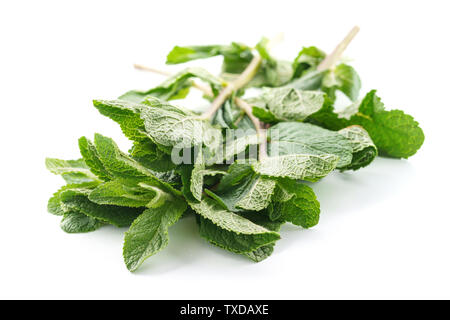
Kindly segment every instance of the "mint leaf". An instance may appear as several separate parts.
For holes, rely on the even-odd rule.
[[[101,161],[108,172],[116,179],[125,184],[133,185],[142,182],[156,186],[175,194],[179,194],[181,193],[170,185],[170,184],[155,176],[154,172],[139,163],[126,154],[119,150],[119,149],[112,139],[103,136],[96,133],[94,141]]]
[[[257,134],[251,134],[238,137],[234,137],[226,141],[223,146],[223,154],[218,156],[220,159],[216,162],[221,164],[224,160],[228,163],[233,160],[235,155],[242,154],[250,145],[256,146],[259,141]]]
[[[60,195],[64,192],[70,190],[75,190],[81,193],[88,194],[92,190],[98,186],[101,182],[96,181],[94,182],[89,182],[78,184],[69,184],[62,187],[56,192],[53,195],[48,202],[47,208],[49,213],[60,216],[64,214],[65,210],[63,204],[62,206]]]
[[[86,164],[90,169],[92,173],[93,173],[103,181],[107,181],[111,179],[111,175],[109,173],[105,168],[100,158],[96,148],[92,142],[85,137],[81,137],[79,140],[79,145],[80,151]]]
[[[69,210],[68,212],[64,213],[64,217],[61,221],[60,226],[62,230],[68,233],[84,233],[94,231],[98,229],[104,225],[103,223],[96,219],[90,217],[80,212],[76,211]]]
[[[293,63],[294,74],[293,75],[294,78],[300,78],[307,70],[311,69],[315,69],[325,57],[326,53],[314,46],[309,47],[303,47],[295,59]]]
[[[317,90],[321,89],[323,80],[326,75],[328,71],[319,71],[313,70],[315,71],[309,71],[309,70],[303,74],[300,78],[296,79],[293,80],[284,86],[282,87],[296,88],[294,89],[301,90]]]
[[[274,243],[280,238],[276,236],[281,224],[270,221],[267,216],[257,213],[243,213],[241,217],[253,223],[266,229],[269,234],[239,234],[219,227],[207,219],[200,217],[198,219],[200,235],[211,243],[226,250],[233,252],[242,254],[250,258],[255,261],[260,261],[264,258],[263,255],[269,256],[271,252],[270,247],[273,249]]]
[[[320,206],[313,191],[309,186],[293,180],[287,179],[279,179],[277,185],[277,190],[274,197],[274,202],[269,208],[269,215],[273,220],[277,220],[281,219],[287,221],[304,228],[309,228],[314,226],[319,222]]]
[[[401,158],[407,158],[415,154],[424,142],[424,133],[412,116],[405,114],[403,111],[397,110],[386,111],[383,104],[377,95],[375,89],[367,94],[360,103],[350,106],[349,109],[339,114],[334,112],[333,108],[328,108],[310,116],[308,121],[333,130],[339,130],[348,126],[355,125],[360,125],[367,131],[378,149],[380,154],[392,157]]]
[[[323,93],[316,91],[303,91],[288,87],[283,87],[279,88],[266,89],[258,100],[264,102],[265,106],[256,111],[255,116],[263,115],[261,120],[265,120],[273,118],[279,121],[303,121],[310,115],[315,113],[321,109],[325,101],[325,97]]]
[[[342,168],[348,166],[352,161],[353,145],[345,135],[310,124],[295,122],[283,122],[269,128],[267,135],[270,142],[268,146],[268,154],[271,156],[278,155],[299,154],[322,155],[332,154],[338,157],[337,167]]]
[[[185,91],[192,86],[191,78],[197,78],[207,83],[211,86],[212,92],[218,93],[218,92],[222,86],[222,81],[205,70],[201,68],[187,68],[168,78],[163,83],[156,87],[146,91],[130,91],[119,97],[119,99],[137,103],[141,103],[151,96],[164,100],[176,99],[177,98],[184,98],[184,95],[189,91]]]
[[[53,194],[53,195],[48,201],[47,207],[47,211],[52,214],[54,215],[61,216],[64,214],[64,210],[61,204],[60,198],[60,194],[61,190],[60,190]]]
[[[364,167],[368,165],[374,160],[378,153],[377,149],[375,145],[371,139],[368,133],[362,127],[358,126],[352,126],[343,129],[337,132],[344,136],[351,143],[353,151],[352,159],[351,163],[344,168],[340,169],[347,169],[356,170],[360,168]]]
[[[150,138],[158,144],[169,147],[185,148],[189,148],[197,145],[215,143],[220,143],[221,139],[221,131],[211,126],[209,122],[201,119],[193,113],[171,105],[163,104],[158,101],[153,100],[148,102],[151,107],[143,111],[141,115],[145,122],[146,131]]]
[[[271,232],[267,230],[266,234],[239,234],[219,227],[209,220],[201,217],[200,216],[199,221],[200,236],[204,238],[211,243],[226,250],[236,253],[250,253],[259,248],[280,239],[275,232]]]
[[[246,256],[255,262],[260,262],[266,259],[273,253],[274,249],[274,244],[268,244],[270,245],[265,245],[260,247],[253,251],[244,253],[245,257]]]
[[[275,177],[287,177],[293,179],[299,179],[314,182],[319,180],[327,175],[336,168],[339,159],[337,156],[329,154],[321,155],[299,154],[291,154],[282,156],[270,157],[263,159],[259,162],[253,164],[254,171],[264,176]]]
[[[270,203],[271,198],[275,188],[275,181],[271,179],[263,177],[253,172],[249,162],[236,161],[235,163],[230,166],[227,174],[222,179],[215,193],[209,190],[204,190],[225,208],[233,212],[239,212],[247,210],[254,211],[260,211],[266,208]]]
[[[335,91],[338,90],[344,93],[351,101],[355,101],[359,98],[359,94],[361,87],[361,81],[359,77],[354,68],[348,65],[342,63],[337,66],[333,69],[328,71],[323,79],[322,88],[334,101],[335,95]]]
[[[210,198],[206,198],[198,203],[189,203],[189,204],[193,210],[204,218],[210,220],[215,225],[225,230],[239,234],[250,235],[265,234],[273,241],[277,240],[279,237],[278,233],[268,231],[267,229],[260,226],[241,216],[222,208],[217,202]]]
[[[145,189],[141,187],[133,187],[127,186],[117,181],[110,181],[102,184],[95,188],[89,195],[89,200],[98,204],[102,204],[131,207],[145,207],[152,206],[152,202],[157,194],[156,190],[150,189]]]
[[[122,100],[113,100],[109,101],[103,100],[93,100],[94,105],[101,114],[113,120],[119,124],[125,136],[134,141],[148,140],[148,136],[145,131],[144,122],[140,116],[141,110],[148,107],[144,105]]]
[[[147,209],[134,221],[129,230],[125,235],[123,251],[124,260],[128,270],[135,271],[146,259],[155,254],[167,246],[169,238],[168,235],[168,228],[178,220],[186,209],[186,203],[180,199],[173,199],[166,202],[162,205],[156,208],[151,208]]]
[[[75,160],[63,160],[52,158],[46,158],[46,166],[49,171],[55,174],[62,176],[67,183],[83,183],[87,182],[98,181],[98,178],[91,172],[86,164],[83,159]]]
[[[93,202],[88,199],[89,194],[92,190],[84,189],[71,189],[65,191],[60,194],[61,201],[66,211],[75,211],[80,212],[92,218],[112,224],[118,227],[124,227],[128,226],[142,213],[143,209],[141,208],[133,208],[108,205],[100,205]]]
[[[166,64],[176,64],[183,63],[194,60],[199,59],[210,58],[218,55],[231,56],[241,56],[245,52],[250,53],[250,48],[244,45],[237,43],[233,43],[230,45],[218,45],[196,46],[187,46],[185,47],[175,46],[167,56]]]

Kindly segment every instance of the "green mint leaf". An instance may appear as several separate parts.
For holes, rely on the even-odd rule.
[[[320,205],[312,189],[308,186],[302,183],[289,179],[279,179],[277,185],[277,190],[274,197],[275,200],[269,208],[269,215],[272,219],[277,220],[281,219],[287,221],[304,228],[309,228],[314,226],[318,223],[320,214]]]
[[[188,203],[195,212],[222,229],[238,234],[249,235],[258,235],[262,234],[266,236],[273,241],[278,240],[279,236],[276,232],[272,232],[263,227],[260,226],[241,216],[222,208],[214,199],[206,198],[198,203]]]
[[[240,208],[246,210],[255,211],[259,211],[264,209],[270,204],[270,200],[275,188],[275,181],[267,178],[261,177],[254,177],[247,185],[245,190],[239,198],[239,200],[235,203],[235,207]]]
[[[66,211],[75,211],[80,212],[92,218],[109,223],[118,227],[124,227],[128,226],[142,213],[143,209],[141,208],[133,208],[108,205],[100,205],[93,202],[88,199],[91,190],[87,189],[83,189],[72,189],[64,191],[60,195],[60,199]]]
[[[222,81],[204,69],[200,68],[187,68],[174,75],[167,78],[163,83],[156,87],[146,91],[135,91],[137,90],[130,91],[119,97],[120,100],[124,100],[136,103],[140,103],[151,97],[155,97],[167,101],[173,99],[183,98],[188,93],[188,89],[193,85],[191,78],[197,78],[209,84],[213,92],[217,94],[220,90],[222,86]]]
[[[141,115],[145,122],[145,126],[147,133],[155,143],[168,147],[187,148],[201,144],[220,143],[222,135],[220,130],[211,126],[209,122],[202,120],[196,115],[181,108],[166,104],[163,104],[158,101],[153,100],[148,102],[151,107],[143,111]]]
[[[311,69],[315,69],[326,56],[325,52],[324,52],[316,47],[311,46],[309,47],[303,47],[295,59],[293,63],[294,74],[293,75],[294,78],[300,78],[306,71]]]
[[[263,120],[274,118],[280,121],[302,121],[312,114],[313,114],[320,110],[323,106],[325,101],[325,97],[323,93],[318,91],[303,91],[288,87],[283,87],[279,88],[267,88],[259,98],[259,100],[264,102],[265,104],[264,108],[258,107],[262,110],[256,110],[255,116],[263,115]]]
[[[251,49],[246,46],[236,43],[231,44],[233,45],[218,45],[196,46],[187,46],[185,47],[175,46],[168,55],[166,62],[168,64],[176,64],[183,63],[197,59],[201,59],[213,57],[219,55],[238,55],[244,51],[248,51]]]
[[[207,219],[198,216],[198,220],[200,231],[200,235],[211,243],[224,249],[232,252],[242,254],[257,262],[263,260],[263,255],[269,256],[271,252],[270,247],[273,249],[274,243],[280,238],[270,234],[238,234],[219,227]],[[269,232],[275,233],[279,231],[281,223],[277,222],[273,222],[266,216],[260,213],[242,213],[240,216],[245,219],[264,228]]]
[[[135,185],[140,182],[144,182],[161,188],[167,190],[172,193],[178,195],[181,193],[168,183],[155,176],[154,172],[145,167],[129,156],[121,151],[112,139],[103,136],[96,133],[94,141],[100,158],[107,171],[116,179],[125,184]]]
[[[339,159],[337,165],[338,169],[348,166],[352,161],[353,148],[351,142],[345,136],[334,131],[328,130],[311,124],[295,122],[283,122],[269,128],[267,135],[270,142],[268,145],[268,154],[271,156],[277,155],[300,154],[325,155],[328,154],[336,155]]]
[[[62,176],[66,182],[72,184],[90,182],[94,181],[98,181],[98,178],[91,172],[86,164],[83,159],[75,160],[63,160],[52,158],[46,158],[46,166],[49,171],[55,174]]]
[[[134,141],[133,146],[129,152],[131,157],[139,162],[149,169],[158,172],[171,172],[177,167],[171,160],[170,155],[161,150],[158,146],[149,139],[143,141]],[[154,174],[157,175],[157,173]]]
[[[94,231],[98,229],[104,225],[103,223],[96,219],[89,217],[82,213],[77,211],[70,210],[64,214],[64,216],[60,224],[61,229],[67,233],[84,233]]]
[[[256,163],[252,166],[255,172],[264,176],[275,177],[287,177],[293,179],[299,179],[314,182],[319,180],[327,175],[336,168],[339,159],[337,156],[328,154],[322,155],[300,154],[292,154],[283,156],[269,157],[265,158]]]
[[[215,199],[225,208],[233,212],[239,212],[247,210],[254,211],[260,211],[266,208],[269,204],[275,188],[275,181],[271,179],[263,177],[253,172],[250,162],[241,161],[237,161],[231,165],[227,173],[222,179],[218,186],[217,193],[205,190],[209,195]]]
[[[107,181],[111,179],[111,176],[107,170],[105,169],[94,144],[89,140],[85,137],[81,137],[78,142],[79,142],[79,148],[84,160],[86,164],[90,169],[92,173],[93,173],[103,181]]]
[[[47,211],[52,214],[54,215],[61,216],[64,214],[64,210],[61,204],[60,198],[60,194],[61,190],[60,190],[53,194],[53,195],[48,201],[47,207]]]
[[[117,181],[110,181],[102,184],[95,188],[89,195],[89,200],[98,204],[102,204],[131,207],[151,207],[155,198],[157,195],[157,188],[153,187],[154,189],[149,188],[145,189],[141,187],[133,187],[127,186]]]
[[[403,111],[397,110],[386,111],[383,104],[377,95],[375,89],[367,94],[359,104],[354,104],[342,113],[335,113],[332,107],[324,109],[317,113],[310,116],[308,121],[329,129],[335,130],[339,130],[352,125],[358,125],[363,127],[369,134],[378,149],[379,154],[397,158],[407,158],[415,154],[422,145],[424,141],[424,133],[412,116],[405,114]]]
[[[145,131],[144,122],[140,116],[141,110],[148,107],[144,105],[121,100],[113,100],[109,101],[103,100],[95,100],[92,102],[102,115],[108,117],[119,124],[125,136],[131,140],[135,141],[148,140],[148,136]]]
[[[250,134],[246,135],[227,140],[223,146],[223,151],[222,155],[218,155],[219,159],[218,163],[222,163],[224,161],[229,162],[233,160],[234,156],[243,153],[249,146],[254,145],[254,146],[258,145],[259,139],[256,134]]]
[[[59,216],[63,215],[65,211],[64,207],[61,202],[60,196],[62,192],[69,190],[87,190],[86,193],[95,188],[101,183],[96,181],[94,182],[89,182],[78,184],[69,184],[62,187],[58,191],[54,193],[52,197],[49,199],[47,207],[49,213]]]
[[[277,233],[266,230],[266,233],[252,234],[239,234],[220,227],[211,222],[210,220],[200,217],[199,222],[200,236],[202,237],[211,243],[221,248],[232,252],[241,254],[250,253],[259,248],[280,239]]]
[[[356,170],[366,166],[370,164],[374,160],[378,153],[377,149],[375,145],[371,139],[368,133],[362,127],[358,126],[352,126],[343,129],[337,132],[344,136],[351,143],[353,151],[352,159],[351,163],[344,168],[339,168],[342,170]]]
[[[260,262],[266,259],[273,253],[274,249],[274,244],[268,244],[270,245],[265,245],[253,251],[245,253],[243,254],[255,262]]]
[[[125,235],[123,251],[124,260],[128,270],[135,271],[146,259],[155,254],[167,246],[169,238],[168,235],[168,228],[176,222],[180,218],[187,207],[185,202],[180,199],[172,199],[171,201],[167,201],[159,207],[146,209],[132,224],[129,230]]]
[[[359,98],[359,94],[361,87],[361,81],[358,74],[356,72],[353,67],[345,64],[340,64],[333,69],[328,71],[325,76],[322,83],[323,89],[334,101],[335,95],[335,91],[338,90],[344,93],[351,101],[355,101]]]
[[[296,79],[295,79],[284,86],[282,87],[286,87],[293,88],[299,90],[317,90],[321,89],[323,80],[326,75],[328,71],[327,70],[323,71],[309,71],[309,70],[303,74],[300,78]]]

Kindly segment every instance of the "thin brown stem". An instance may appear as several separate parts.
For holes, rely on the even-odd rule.
[[[317,68],[318,71],[321,71],[329,69],[333,67],[341,57],[343,53],[347,47],[353,39],[356,36],[360,29],[358,26],[355,26],[347,35],[338,45],[331,54],[327,55],[325,59],[321,62]]]

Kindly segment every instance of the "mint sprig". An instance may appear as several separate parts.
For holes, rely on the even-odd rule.
[[[115,100],[94,100],[94,107],[103,115],[118,123],[126,137],[132,141],[132,148],[126,152],[121,150],[111,138],[96,133],[93,140],[81,136],[78,142],[82,158],[75,160],[46,159],[46,166],[51,172],[62,176],[66,182],[48,201],[48,212],[61,217],[61,229],[68,233],[92,232],[108,224],[118,227],[127,227],[123,249],[125,265],[131,271],[135,271],[147,259],[168,245],[170,227],[183,216],[195,215],[200,236],[216,246],[259,262],[272,255],[283,224],[288,223],[307,229],[318,225],[320,214],[320,206],[310,182],[316,182],[334,171],[357,170],[370,165],[377,155],[406,158],[416,153],[424,141],[424,135],[415,119],[399,110],[386,110],[373,89],[360,100],[361,79],[352,66],[342,63],[339,58],[357,32],[355,27],[329,56],[315,46],[303,47],[293,62],[278,60],[269,52],[275,42],[264,38],[253,47],[242,44],[176,47],[167,55],[167,64],[175,64],[217,56],[223,56],[222,74],[216,76],[201,68],[187,68],[174,75],[137,65],[138,69],[155,72],[168,76],[159,86],[143,91],[128,91]],[[201,90],[210,107],[200,114],[179,106],[191,90]],[[334,104],[339,91],[350,100],[349,107],[336,113]],[[246,95],[247,88],[259,88],[251,98]],[[177,99],[177,105],[170,102]]]

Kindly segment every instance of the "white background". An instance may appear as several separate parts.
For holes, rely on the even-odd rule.
[[[321,298],[450,298],[449,119],[449,5],[446,1],[227,1],[2,1],[0,5],[1,179],[0,266],[0,298],[132,298],[163,299],[169,298],[278,299]],[[59,229],[59,218],[46,213],[47,198],[63,184],[62,179],[47,172],[44,165],[45,157],[78,158],[77,139],[84,135],[91,137],[96,132],[113,137],[125,150],[129,145],[116,124],[100,115],[92,105],[91,99],[112,99],[130,89],[147,89],[162,81],[162,77],[133,70],[133,62],[176,71],[183,66],[164,67],[165,56],[173,45],[228,43],[233,40],[253,44],[261,37],[284,33],[285,41],[274,50],[280,57],[293,59],[302,46],[316,45],[330,52],[355,23],[362,30],[346,52],[363,80],[363,93],[375,87],[388,108],[400,108],[413,115],[425,130],[426,142],[418,154],[407,160],[378,158],[373,165],[357,172],[335,173],[314,185],[322,210],[321,222],[314,228],[306,231],[286,225],[272,257],[258,264],[213,247],[197,236],[194,219],[184,219],[170,230],[171,241],[167,249],[148,260],[137,273],[131,274],[125,268],[121,255],[124,230],[108,227],[89,234],[69,235]],[[192,62],[219,70],[220,59]]]

